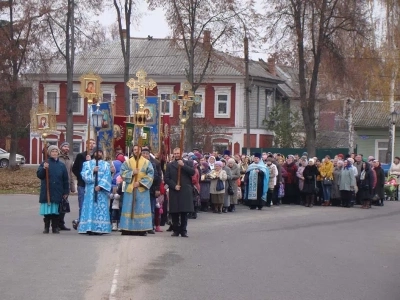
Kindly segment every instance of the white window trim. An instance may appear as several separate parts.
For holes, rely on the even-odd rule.
[[[116,97],[115,90],[115,84],[101,84],[101,86],[102,94],[107,93],[111,94],[111,101],[115,101]]]
[[[158,97],[160,97],[160,101],[161,101],[160,106],[162,110],[163,102],[161,99],[161,94],[170,94],[170,95],[174,93],[174,85],[160,85],[156,88],[158,88]],[[161,115],[169,115],[172,119],[174,111],[173,110],[173,101],[171,100],[169,100],[169,109],[170,113],[164,113],[161,111]]]
[[[56,99],[57,103],[56,104],[57,108],[55,112],[57,116],[58,115],[60,114],[60,83],[46,83],[48,84],[43,84],[44,92],[44,103],[47,107],[47,93],[50,92],[56,92],[57,94]]]
[[[205,95],[205,87],[198,87],[195,94],[197,95],[201,95],[202,99],[201,103],[199,104],[197,104],[201,106],[201,112],[199,113],[193,113],[193,117],[198,118],[205,118],[205,100],[206,102]],[[196,104],[193,104],[193,106],[196,106]]]
[[[214,118],[230,118],[231,110],[231,87],[227,86],[213,86],[214,90],[215,90],[214,101]],[[219,114],[218,111],[218,95],[227,95],[227,113],[225,114]]]
[[[78,95],[80,99],[80,112],[73,112],[73,115],[83,116],[84,114],[84,99],[80,96],[79,91],[80,93],[80,85],[76,84],[74,84],[73,87],[73,93],[78,93]]]
[[[134,109],[133,111],[133,107],[134,101],[133,103],[132,95],[137,95],[138,97],[138,93],[139,92],[135,91],[130,90],[129,92],[130,102],[130,115],[134,115],[135,113]]]
[[[378,148],[378,143],[380,142],[384,142],[388,143],[390,141],[387,139],[375,139],[375,156],[373,156],[377,159],[379,159],[379,150],[387,150],[387,148]]]

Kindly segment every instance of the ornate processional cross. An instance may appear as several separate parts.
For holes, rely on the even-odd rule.
[[[126,83],[130,90],[138,90],[138,98],[139,110],[143,110],[146,103],[147,102],[146,97],[146,89],[153,90],[157,85],[157,83],[152,79],[151,78],[146,81],[147,73],[142,69],[140,69],[136,74],[137,80],[133,79],[135,78],[130,78],[128,82]]]

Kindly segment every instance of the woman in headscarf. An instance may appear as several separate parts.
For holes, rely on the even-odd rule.
[[[362,202],[362,207],[360,208],[366,209],[370,208],[370,204],[373,193],[374,187],[374,179],[373,172],[370,167],[369,163],[363,162],[362,164],[360,176],[359,190],[358,193],[360,193],[360,199]]]
[[[256,209],[257,207],[261,211],[267,200],[267,195],[269,179],[269,171],[264,164],[261,159],[261,153],[256,153],[253,159],[253,163],[249,166],[245,175],[244,182],[245,187],[244,200],[246,204],[252,209]]]
[[[220,214],[222,213],[222,209],[224,202],[225,188],[227,177],[227,176],[226,172],[222,169],[223,165],[223,163],[219,161],[217,161],[214,166],[214,170],[210,173],[209,173],[207,177],[211,179],[210,188],[211,200],[214,207],[214,213],[218,213]],[[218,180],[221,180],[224,186],[220,189],[218,189]]]
[[[343,166],[343,162],[342,160],[338,160],[334,169],[333,176],[333,183],[331,193],[331,202],[332,206],[340,206],[340,189],[339,191],[340,178]]]
[[[232,184],[232,181],[231,170],[227,165],[227,163],[225,159],[223,157],[220,161],[224,164],[223,165],[222,169],[226,172],[227,176],[227,178],[225,186],[225,191],[223,208],[222,212],[225,213],[227,213],[230,206],[230,200],[231,196],[228,193],[228,186]]]
[[[238,165],[237,164],[235,159],[230,158],[228,161],[228,167],[230,168],[231,172],[231,186],[233,190],[234,194],[230,196],[230,206],[228,210],[229,212],[233,212],[235,211],[235,207],[238,202],[237,198],[238,194],[238,186],[237,182],[240,177],[240,170]]]
[[[317,190],[316,189],[316,179],[319,174],[320,176],[320,173],[318,169],[315,164],[314,159],[309,159],[308,165],[304,168],[303,174],[304,180],[304,184],[302,192],[305,194],[305,198],[306,202],[305,206],[308,207],[313,207]]]
[[[211,170],[214,170],[214,167],[216,160],[214,156],[210,156],[208,159],[208,163]]]
[[[292,204],[290,203],[298,204],[299,200],[298,194],[297,177],[296,178],[297,167],[294,161],[294,157],[293,155],[289,155],[286,161],[287,162],[283,164],[283,169],[287,170],[286,171],[286,177],[284,177],[285,181],[285,195],[283,199],[283,203],[284,202],[287,204]]]
[[[385,176],[384,172],[381,166],[381,163],[377,160],[375,160],[374,163],[374,167],[373,169],[376,175],[376,179],[377,179],[375,188],[374,195],[377,195],[379,198],[377,205],[383,206],[384,204],[384,192]]]
[[[308,164],[307,159],[303,159],[303,156],[299,164],[298,169],[296,173],[297,179],[298,177],[299,186],[301,201],[300,205],[305,205],[306,203],[306,195],[303,191],[304,186],[304,182],[305,178],[304,179],[303,173],[305,168]]]
[[[351,205],[352,193],[353,193],[356,182],[353,169],[351,163],[347,160],[345,160],[344,163],[343,168],[340,175],[339,187],[342,201],[342,206],[345,207],[350,207]]]
[[[207,162],[202,162],[200,166],[200,193],[201,207],[201,211],[206,212],[207,212],[209,206],[210,198],[210,178],[208,178],[208,174],[212,171],[211,170]]]
[[[41,181],[39,201],[40,205],[40,213],[44,218],[44,234],[48,234],[51,225],[53,233],[58,234],[59,232],[59,206],[62,198],[66,199],[69,195],[70,189],[68,173],[66,167],[58,158],[59,154],[58,146],[50,145],[47,150],[49,156],[48,160],[41,163],[37,171],[37,176]],[[46,169],[48,173],[48,180],[46,180]],[[46,192],[48,188],[49,193]]]

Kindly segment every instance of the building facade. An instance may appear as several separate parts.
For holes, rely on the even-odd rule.
[[[245,68],[243,59],[231,56],[225,53],[213,51],[211,62],[203,81],[195,93],[201,95],[203,100],[201,104],[194,107],[194,126],[208,126],[209,130],[202,134],[203,140],[194,141],[205,151],[228,149],[238,154],[244,146],[246,138]],[[78,55],[75,61],[73,118],[74,122],[73,150],[75,154],[83,151],[88,134],[88,107],[83,98],[79,96],[80,85],[79,78],[83,73],[94,72],[102,77],[102,101],[112,101],[115,115],[123,115],[132,114],[132,107],[138,91],[130,91],[130,108],[125,107],[124,91],[126,84],[123,79],[123,60],[119,40],[103,45],[92,51]],[[157,87],[147,92],[149,96],[159,96],[161,103],[161,114],[170,116],[172,131],[172,140],[178,140],[179,106],[171,101],[171,94],[179,92],[185,79],[186,54],[177,44],[167,39],[149,39],[131,38],[131,56],[130,73],[132,78],[141,67],[148,73],[148,77],[157,82]],[[250,89],[251,147],[272,147],[273,133],[268,131],[262,121],[267,118],[269,111],[273,106],[280,91],[278,85],[285,81],[271,72],[260,62],[250,61],[249,70],[251,84]],[[67,117],[66,106],[67,91],[65,62],[55,62],[47,74],[30,74],[32,88],[34,92],[33,103],[44,103],[57,113],[57,131],[48,137],[49,144],[59,144],[65,140],[66,121]],[[42,142],[39,135],[31,133],[30,140],[31,154],[30,163],[40,163],[41,157]]]

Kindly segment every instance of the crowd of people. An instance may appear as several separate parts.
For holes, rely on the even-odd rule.
[[[213,153],[201,153],[197,148],[188,153],[183,153],[177,147],[166,161],[159,160],[158,155],[151,153],[151,148],[134,145],[131,157],[125,156],[121,148],[115,149],[115,160],[109,162],[104,160],[102,148],[96,147],[95,141],[91,139],[88,151],[78,154],[73,163],[69,156],[69,143],[63,142],[59,148],[52,146],[47,147],[48,159],[39,166],[37,176],[41,179],[40,204],[40,213],[44,218],[44,233],[49,233],[51,223],[52,233],[58,233],[62,230],[71,230],[64,223],[65,212],[60,209],[60,204],[66,202],[69,194],[76,192],[74,175],[77,181],[79,212],[78,218],[73,221],[73,228],[82,234],[100,235],[114,231],[120,231],[122,235],[144,235],[162,232],[161,226],[169,224],[168,231],[172,231],[172,236],[188,237],[187,230],[188,218],[196,219],[199,212],[212,212],[216,214],[235,213],[237,204],[243,204],[254,210],[284,204],[293,204],[311,207],[315,205],[352,207],[359,204],[364,209],[369,209],[372,205],[383,206],[385,197],[385,174],[380,162],[372,157],[365,160],[360,154],[326,156],[321,160],[316,157],[309,157],[307,153],[284,156],[278,153],[256,153],[252,156],[233,154],[225,150],[223,154]],[[400,176],[400,158],[396,156],[388,173],[396,177]]]

